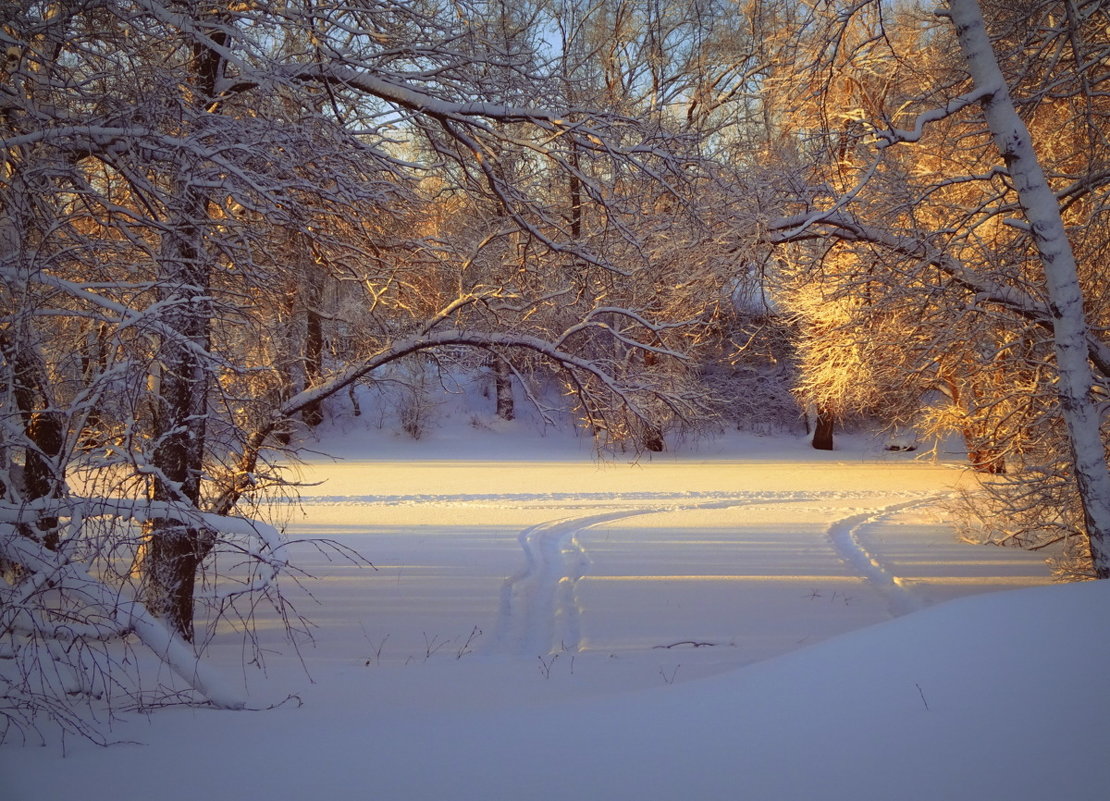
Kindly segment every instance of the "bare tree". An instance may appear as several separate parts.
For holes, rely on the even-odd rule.
[[[695,164],[685,139],[655,118],[568,102],[536,45],[542,34],[508,13],[494,32],[484,3],[242,4],[113,0],[56,6],[22,2],[5,7],[0,25],[7,52],[0,95],[0,229],[2,235],[0,514],[2,692],[9,721],[26,724],[43,708],[70,724],[71,697],[93,704],[110,687],[123,696],[141,692],[118,649],[139,641],[211,704],[240,705],[196,659],[216,620],[243,600],[246,620],[260,597],[287,613],[276,581],[285,568],[282,540],[271,527],[245,519],[284,478],[264,457],[300,416],[311,424],[325,400],[412,354],[478,349],[510,362],[523,351],[561,371],[591,423],[620,438],[631,425],[655,426],[661,408],[678,418],[702,413],[702,390],[686,380],[687,322],[638,289],[642,271],[652,268],[635,221],[646,198],[678,197]],[[450,198],[497,209],[494,235],[448,242],[428,220]],[[471,266],[511,233],[540,271],[529,279]],[[545,191],[554,175],[578,182],[578,224]],[[278,346],[292,308],[304,310],[303,347]],[[49,681],[45,665],[77,677],[76,696]],[[347,345],[329,362],[324,341],[342,328]],[[81,654],[94,654],[102,687],[90,687]],[[585,274],[612,291],[573,295]],[[632,370],[639,357],[674,369]],[[345,301],[323,314],[328,292]],[[289,381],[289,365],[300,359],[299,380]]]

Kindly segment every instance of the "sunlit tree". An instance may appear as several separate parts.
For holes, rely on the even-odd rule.
[[[0,11],[6,58],[0,96],[0,230],[3,236],[0,365],[3,369],[0,552],[5,567],[0,632],[6,655],[4,714],[22,721],[42,706],[43,664],[73,675],[46,691],[49,711],[70,722],[66,700],[128,691],[128,659],[111,642],[136,637],[210,702],[233,707],[240,702],[198,664],[190,639],[201,645],[220,616],[250,620],[256,602],[266,597],[288,616],[275,582],[284,567],[283,542],[271,527],[241,518],[284,479],[265,459],[298,421],[312,425],[326,400],[413,354],[477,349],[507,361],[524,352],[566,375],[585,417],[620,436],[629,421],[652,425],[660,405],[678,416],[699,414],[698,392],[673,379],[679,372],[618,370],[636,352],[679,364],[686,358],[658,304],[631,291],[564,301],[583,270],[617,285],[651,264],[636,247],[640,233],[631,222],[647,187],[657,196],[677,196],[692,164],[682,139],[655,120],[567,102],[547,59],[534,50],[541,34],[494,3],[237,4],[114,0],[90,5],[15,3]],[[496,211],[492,229],[457,237],[422,222],[444,201]],[[581,229],[545,191],[554,175],[580,181]],[[521,280],[504,268],[526,248],[544,280]],[[609,351],[581,347],[585,339],[611,340]],[[497,270],[475,267],[498,249]]]

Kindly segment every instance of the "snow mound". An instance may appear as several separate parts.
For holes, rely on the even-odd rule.
[[[338,682],[305,707],[257,714],[190,711],[153,718],[150,745],[102,750],[79,744],[62,763],[43,749],[0,750],[0,788],[8,801],[53,798],[233,799],[246,793],[272,801],[310,797],[411,801],[679,799],[970,800],[1103,799],[1110,779],[1110,695],[1101,690],[1110,674],[1110,644],[1104,619],[1110,604],[1110,581],[993,593],[949,602],[730,673],[646,690],[564,703],[447,711],[374,706],[370,697],[351,695],[351,682]],[[470,682],[497,670],[496,664],[473,661],[472,668],[423,677],[458,681],[453,691],[465,695]]]
[[[604,700],[456,722],[427,731],[407,727],[370,756],[378,798],[675,799],[909,799],[981,800],[1103,799],[1110,779],[1110,695],[1101,690],[1110,674],[1110,647],[1105,617],[1110,604],[1110,583],[1103,582],[996,593],[954,601],[722,676]],[[388,765],[425,764],[430,770],[402,775]]]

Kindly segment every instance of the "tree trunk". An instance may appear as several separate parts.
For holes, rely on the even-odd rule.
[[[18,493],[25,504],[43,498],[60,497],[64,486],[64,475],[59,475],[56,459],[63,449],[65,435],[62,418],[56,411],[51,411],[52,403],[47,392],[47,381],[35,356],[22,340],[31,335],[24,331],[13,341],[7,337],[0,338],[0,350],[11,366],[13,382],[11,392],[23,424],[24,454],[24,468]],[[20,525],[21,533],[41,541],[47,548],[54,549],[58,546],[57,517],[47,516],[37,520],[35,526]]]
[[[281,377],[281,381],[275,392],[276,397],[274,405],[279,407],[290,397],[296,394],[299,383],[299,376],[297,370],[297,341],[299,334],[297,327],[297,298],[298,290],[296,286],[288,286],[281,297],[280,313],[284,322],[283,332],[285,336],[274,343],[273,355],[275,366]],[[290,445],[292,437],[292,429],[286,425],[274,431],[274,440],[284,446]]]
[[[93,386],[99,376],[103,374],[107,367],[108,345],[107,341],[109,329],[107,323],[101,323],[94,330],[91,326],[84,338],[85,340],[80,359],[82,376],[86,388]],[[103,427],[98,407],[94,406],[85,412],[78,438],[78,445],[84,449],[92,449],[103,445],[102,434]]]
[[[968,454],[968,460],[973,470],[980,473],[1000,475],[1006,473],[1005,460],[1001,453],[996,449],[985,444],[969,430],[965,429],[962,434]]]
[[[658,426],[651,424],[645,424],[640,434],[640,444],[646,450],[652,452],[663,452],[665,449],[665,441],[662,432]]]
[[[1110,476],[1100,429],[1101,417],[1090,395],[1093,377],[1088,358],[1088,330],[1074,255],[1064,229],[1059,203],[1046,179],[1032,145],[1031,136],[1023,120],[1019,117],[989,40],[977,0],[948,0],[949,16],[955,28],[975,88],[987,93],[981,104],[996,145],[1002,155],[1030,228],[1044,271],[1053,324],[1060,404],[1069,435],[1072,460],[1095,571],[1098,578],[1110,578]]]
[[[151,614],[161,619],[185,640],[191,642],[194,636],[194,596],[197,571],[214,542],[214,533],[184,525],[173,519],[157,518],[146,522],[147,543],[142,565],[144,597],[144,604]]]
[[[158,352],[159,385],[153,429],[151,500],[199,508],[207,429],[210,365],[205,361],[211,342],[210,261],[205,251],[202,224],[210,218],[209,199],[204,189],[189,185],[191,166],[180,157],[164,165],[176,201],[170,205],[159,253],[160,300],[167,306],[162,323],[173,333],[162,335]],[[146,546],[139,559],[144,582],[142,600],[152,613],[162,618],[188,642],[193,640],[194,591],[197,570],[215,543],[215,534],[181,519],[156,517],[145,524]],[[218,113],[216,85],[225,65],[219,50],[199,41],[193,45],[191,84],[183,89],[183,99],[198,122],[206,115]],[[228,36],[215,25],[205,31],[211,41],[223,47]]]
[[[834,442],[835,414],[826,406],[818,406],[817,411],[816,421],[812,443],[812,448],[822,450],[834,450]]]
[[[515,416],[515,404],[512,383],[512,376],[508,364],[498,357],[492,356],[490,365],[493,373],[496,403],[496,415],[500,418],[507,421],[513,420]]]
[[[195,222],[207,211],[205,198],[197,194],[185,189],[186,203],[163,238],[160,269],[163,274],[161,300],[169,306],[163,322],[175,333],[163,336],[159,346],[159,380],[151,462],[155,469],[150,492],[151,500],[195,507],[199,505],[206,435],[209,369],[202,359],[210,344],[209,270],[200,243],[200,232]],[[144,580],[144,603],[152,613],[166,620],[185,640],[193,640],[193,601],[196,570],[212,546],[212,534],[198,529],[184,521],[157,517],[146,523],[147,544],[140,561]]]
[[[304,362],[305,388],[311,388],[319,383],[323,374],[323,325],[320,307],[323,296],[323,278],[319,265],[308,265],[303,278],[305,323]],[[318,402],[310,404],[303,409],[301,415],[303,423],[310,428],[318,426],[323,420],[322,405]]]

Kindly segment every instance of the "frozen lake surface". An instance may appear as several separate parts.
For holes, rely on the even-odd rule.
[[[375,659],[385,664],[423,658],[432,638],[444,648],[479,629],[469,648],[480,653],[530,657],[553,654],[654,657],[662,663],[682,652],[684,678],[704,668],[745,665],[951,597],[1049,582],[1049,572],[1040,554],[961,543],[944,519],[955,485],[967,477],[950,467],[904,461],[791,461],[766,458],[747,461],[658,460],[636,464],[580,462],[362,461],[306,465],[302,478],[313,483],[286,527],[292,537],[332,538],[368,556],[378,570],[371,576],[355,568],[337,570],[305,546],[295,561],[310,573],[329,577],[310,586],[321,606],[309,615],[330,632],[375,644]],[[348,585],[362,575],[358,591]]]
[[[50,748],[0,748],[0,796],[9,801],[81,796],[86,799],[307,798],[481,801],[531,799],[984,799],[1102,798],[1108,776],[1110,700],[1102,689],[1110,662],[1105,583],[1049,587],[1049,571],[1040,555],[963,543],[953,533],[947,502],[970,478],[952,466],[862,451],[819,454],[780,440],[739,458],[667,457],[628,465],[571,454],[456,461],[439,452],[306,463],[301,502],[281,509],[302,581],[286,590],[297,611],[311,619],[313,643],[297,651],[282,643],[277,620],[260,620],[266,670],[242,669],[238,636],[221,633],[211,645],[210,657],[240,684],[257,713],[173,708],[118,719],[112,734],[144,743],[103,749],[70,740],[66,759]],[[333,540],[373,561],[374,569],[344,561],[312,544],[317,537]]]

